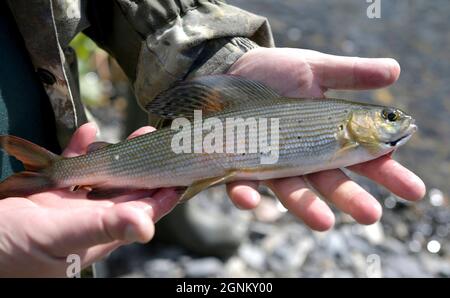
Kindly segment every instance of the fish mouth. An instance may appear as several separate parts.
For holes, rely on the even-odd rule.
[[[384,143],[393,147],[398,146],[400,146],[406,143],[411,137],[413,133],[417,130],[417,126],[415,124],[411,124],[405,132],[405,134],[397,139],[393,141],[388,142]]]

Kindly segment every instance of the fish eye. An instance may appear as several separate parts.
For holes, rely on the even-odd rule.
[[[383,118],[392,122],[397,121],[399,117],[399,115],[395,110],[391,109],[384,109],[382,112],[382,116]]]

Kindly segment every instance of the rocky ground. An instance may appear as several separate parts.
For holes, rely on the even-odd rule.
[[[340,96],[399,106],[414,115],[418,121],[419,131],[409,143],[396,154],[396,158],[421,175],[428,187],[427,197],[421,203],[411,204],[398,198],[364,179],[356,178],[385,206],[382,222],[369,226],[358,225],[345,215],[338,214],[335,229],[325,233],[312,232],[291,216],[267,192],[262,203],[254,212],[244,212],[232,207],[221,188],[214,189],[207,194],[193,200],[197,207],[207,213],[215,212],[242,225],[247,232],[243,234],[241,244],[235,253],[228,257],[215,257],[214,253],[203,255],[195,254],[181,247],[156,240],[147,245],[130,245],[115,252],[104,262],[98,264],[97,270],[101,276],[158,277],[376,277],[450,277],[450,184],[450,101],[447,97],[450,92],[448,81],[450,66],[450,8],[446,0],[426,1],[381,1],[381,19],[368,19],[366,15],[367,2],[356,0],[299,0],[229,0],[228,2],[269,17],[278,46],[302,47],[335,54],[375,57],[392,57],[397,59],[403,68],[399,83],[388,89],[355,93],[335,92]]]
[[[145,245],[132,245],[124,247],[113,253],[98,269],[107,276],[138,277],[450,277],[450,218],[449,201],[438,189],[433,189],[424,201],[414,205],[388,194],[382,201],[385,211],[382,222],[369,226],[360,225],[341,213],[333,230],[324,233],[312,232],[300,222],[285,212],[285,209],[269,196],[264,196],[262,203],[257,209],[251,212],[240,211],[235,208],[230,208],[230,204],[226,198],[219,204],[208,201],[206,197],[198,198],[196,204],[203,205],[204,211],[218,210],[230,217],[241,217],[241,221],[248,224],[248,233],[243,237],[240,247],[231,257],[225,258],[205,255],[199,256],[175,245],[165,244],[158,241]],[[209,191],[225,195],[222,188]]]

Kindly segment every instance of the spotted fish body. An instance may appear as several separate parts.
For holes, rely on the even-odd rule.
[[[290,100],[281,100],[269,106],[253,105],[247,106],[245,110],[220,113],[214,116],[225,121],[225,117],[232,116],[238,118],[280,118],[280,150],[278,163],[274,165],[261,165],[259,153],[231,154],[212,153],[208,154],[197,153],[179,154],[174,153],[171,147],[171,141],[176,131],[169,128],[165,128],[122,143],[114,144],[80,157],[61,160],[55,164],[53,169],[49,169],[54,179],[60,181],[65,181],[66,185],[97,183],[107,181],[117,186],[123,186],[130,185],[153,188],[180,185],[187,186],[198,180],[223,175],[224,171],[243,169],[242,175],[257,179],[260,174],[256,169],[267,170],[275,169],[273,175],[281,169],[293,168],[293,173],[302,174],[317,170],[318,166],[324,168],[328,166],[334,155],[340,148],[338,137],[340,124],[345,120],[352,107],[349,103],[331,100],[312,100],[303,102]],[[347,166],[345,163],[338,165],[336,159],[334,166]],[[245,169],[255,169],[246,173]]]
[[[406,141],[415,130],[414,120],[400,110],[337,99],[305,99],[283,98],[267,87],[259,83],[229,76],[209,76],[182,83],[160,95],[147,109],[169,120],[182,116],[189,120],[193,119],[192,110],[202,110],[204,122],[213,117],[226,124],[227,119],[268,119],[268,142],[270,142],[270,119],[278,119],[278,160],[272,164],[261,164],[261,156],[265,152],[227,152],[224,144],[223,153],[178,153],[174,152],[172,141],[179,130],[168,127],[120,143],[108,145],[81,156],[71,158],[49,157],[43,166],[35,171],[41,180],[37,187],[31,187],[31,191],[53,188],[63,188],[77,185],[103,189],[148,188],[183,186],[188,187],[182,199],[188,199],[206,187],[235,180],[261,180],[306,174],[328,169],[340,168],[370,160],[388,153]],[[3,148],[23,161],[26,167],[29,161],[22,158],[13,148],[29,145],[26,141],[9,136],[0,138]],[[23,186],[16,187],[7,180],[0,184],[0,193],[4,197],[21,191],[28,192]],[[258,131],[248,129],[244,142],[247,149],[252,138],[258,139]],[[386,113],[396,114],[400,118],[396,122],[386,119]],[[196,129],[192,134],[202,134],[202,141],[210,131]],[[191,145],[193,152],[195,140]],[[223,145],[226,140],[223,133]]]

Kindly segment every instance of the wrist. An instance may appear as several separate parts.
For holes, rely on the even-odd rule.
[[[234,62],[228,69],[226,73],[228,74],[237,75],[246,75],[249,69],[253,69],[258,60],[257,57],[261,55],[259,54],[267,50],[267,48],[263,47],[256,47],[244,53],[237,59]]]
[[[205,45],[204,49],[197,59],[195,61],[188,72],[187,78],[215,74],[221,74],[228,73],[229,69],[244,55],[248,52],[255,50],[260,46],[248,38],[242,37],[227,37],[208,41]]]

